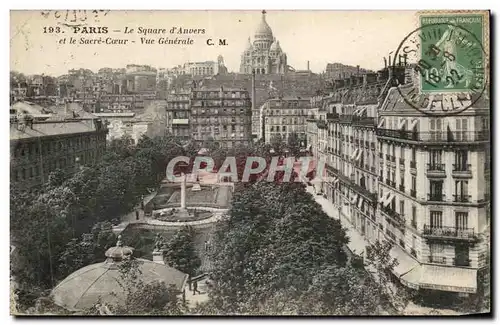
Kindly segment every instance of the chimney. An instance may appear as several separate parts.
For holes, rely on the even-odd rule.
[[[360,74],[360,67],[361,66],[357,65],[357,76],[361,75]]]
[[[307,71],[310,71],[310,64],[309,63],[311,62],[307,61]]]
[[[388,60],[388,65],[390,68],[391,64],[391,55],[389,55]]]
[[[384,68],[387,68],[387,59],[388,58],[384,57]]]

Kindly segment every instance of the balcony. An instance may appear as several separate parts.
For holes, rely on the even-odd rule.
[[[452,177],[459,178],[472,178],[471,165],[472,164],[453,164],[452,175]]]
[[[467,267],[471,265],[470,264],[471,260],[469,259],[458,258],[454,258],[453,261],[453,265],[456,266],[463,266]]]
[[[432,193],[427,195],[428,201],[437,202],[443,202],[444,200],[444,194],[440,193]]]
[[[445,164],[427,164],[426,173],[428,177],[440,177],[438,178],[444,177],[442,178],[446,177],[445,166]]]
[[[318,128],[323,129],[327,129],[327,122],[323,120],[317,120],[316,123]]]
[[[422,236],[427,238],[440,239],[446,239],[463,240],[474,241],[477,239],[477,235],[474,231],[474,228],[460,228],[448,226],[438,227],[433,227],[429,225],[424,225],[423,233]]]
[[[442,256],[429,256],[429,263],[444,264],[446,264],[446,257]]]
[[[405,186],[401,184],[400,184],[398,188],[399,188],[399,191],[404,192],[405,192]]]
[[[376,129],[377,136],[410,141],[415,141],[421,143],[431,143],[454,144],[477,142],[488,142],[490,139],[489,131],[450,131],[446,132],[438,131],[421,132],[407,131],[388,129]]]
[[[419,133],[417,132],[405,131],[389,129],[377,129],[376,132],[377,136],[398,139],[417,141],[419,141]]]
[[[412,189],[410,191],[410,195],[415,198],[416,198],[416,190]]]
[[[404,217],[395,211],[387,207],[382,207],[381,210],[383,212],[393,220],[395,221],[398,226],[404,226],[405,224],[405,222]]]
[[[339,114],[337,113],[327,113],[326,115],[326,119],[329,120],[338,120],[339,118]]]
[[[403,158],[399,158],[399,165],[402,165],[404,168],[405,162],[405,160]]]
[[[389,184],[391,187],[396,188],[396,183],[394,181],[390,181]]]
[[[375,118],[373,117],[363,117],[353,116],[352,120],[352,124],[354,125],[371,126],[375,127],[376,123],[375,122]]]
[[[453,202],[471,203],[471,195],[466,195],[462,194],[458,195],[457,194],[453,195]]]
[[[410,168],[412,168],[416,169],[416,161],[410,161]]]

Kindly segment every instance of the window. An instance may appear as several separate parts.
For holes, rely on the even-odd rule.
[[[468,127],[467,122],[468,122],[467,118],[457,118],[456,121],[456,137],[458,141],[465,141],[469,140],[467,138],[468,133],[467,130]]]
[[[456,181],[455,184],[455,189],[456,201],[459,202],[467,202],[468,200],[468,181],[464,181],[463,180],[459,181]]]
[[[412,226],[416,227],[417,221],[417,211],[416,206],[412,205]]]
[[[430,200],[439,201],[443,200],[442,199],[443,193],[443,181],[430,181]]]
[[[432,169],[433,168],[440,168],[442,155],[442,150],[430,150],[430,152],[429,159],[430,157],[429,163]]]
[[[415,162],[416,160],[416,149],[414,148],[412,148],[411,153],[411,158],[412,162]]]
[[[455,215],[455,227],[459,230],[464,230],[468,228],[468,212],[456,212]]]
[[[433,228],[442,228],[442,211],[431,211],[430,214],[430,227]]]
[[[416,177],[414,176],[412,176],[412,188],[410,188],[414,191],[416,191]]]
[[[399,207],[400,205],[400,215],[402,216],[406,215],[405,214],[404,200],[400,200]]]
[[[432,263],[436,263],[445,264],[446,262],[444,254],[444,245],[440,243],[431,243],[429,249],[430,247],[430,262]]]
[[[430,121],[430,134],[431,140],[437,141],[441,141],[442,139],[442,122],[440,118],[431,118]]]
[[[455,152],[455,166],[454,170],[461,171],[467,171],[468,169],[468,152],[465,150],[459,150]]]

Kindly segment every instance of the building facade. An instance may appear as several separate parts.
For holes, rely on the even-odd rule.
[[[304,148],[307,142],[306,129],[306,120],[308,111],[311,107],[310,98],[303,98],[297,97],[295,98],[289,97],[277,98],[267,100],[261,107],[260,114],[260,118],[262,126],[261,137],[266,143],[270,142],[272,137],[279,135],[286,143],[291,133],[295,133],[299,142]]]
[[[307,121],[308,143],[317,147],[310,149],[314,156],[327,162],[328,181],[322,183],[318,190],[335,206],[342,220],[349,222],[368,242],[387,240],[394,244],[390,254],[400,262],[392,271],[402,284],[414,289],[473,295],[479,291],[478,281],[487,265],[490,194],[489,102],[484,98],[462,113],[451,117],[426,115],[408,105],[401,96],[400,91],[408,91],[413,79],[411,69],[384,69],[375,74],[370,73],[334,81],[334,92],[325,98],[317,107],[318,113]],[[401,86],[399,90],[393,87],[395,78]]]
[[[266,20],[266,12],[263,10],[261,21],[255,33],[253,44],[249,37],[246,48],[241,56],[240,73],[247,74],[251,74],[253,70],[257,74],[285,74],[288,68],[286,55],[281,48],[278,40],[274,37],[271,29]]]
[[[11,184],[24,188],[30,188],[41,185],[47,181],[50,173],[59,169],[66,174],[70,174],[78,170],[78,166],[92,165],[98,162],[105,151],[107,129],[100,119],[67,119],[60,121],[37,121],[27,116],[11,119],[10,127],[10,148],[11,152],[10,175]]]
[[[211,76],[219,74],[226,74],[228,70],[225,66],[223,56],[219,55],[216,61],[194,62],[189,62],[183,65],[183,69],[185,74],[189,74],[193,76]]]
[[[228,89],[221,87],[218,89],[198,89],[196,88],[191,90],[191,104],[190,127],[193,140],[200,143],[212,139],[223,148],[231,148],[241,145],[248,145],[252,142],[251,125],[252,118],[251,101],[248,91],[240,89]]]
[[[190,104],[190,100],[191,94],[189,90],[182,90],[178,91],[174,91],[167,95],[167,101],[166,111],[167,117],[167,132],[179,138],[185,140],[191,137],[190,121],[191,109]]]

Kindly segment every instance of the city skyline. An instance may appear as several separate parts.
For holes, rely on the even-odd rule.
[[[190,46],[161,45],[141,45],[139,34],[132,37],[137,43],[124,46],[116,45],[60,45],[57,41],[62,35],[43,33],[43,27],[50,26],[51,20],[43,17],[39,11],[11,11],[11,19],[10,70],[28,74],[43,74],[57,76],[65,74],[71,69],[87,68],[95,72],[101,67],[122,68],[129,64],[144,64],[159,68],[169,68],[189,62],[216,61],[218,54],[222,55],[229,72],[239,72],[241,56],[250,37],[253,43],[255,31],[261,19],[261,12],[257,10],[250,11],[194,11],[189,13],[190,18],[186,19],[186,11],[129,11],[119,15],[112,15],[117,11],[112,11],[92,26],[107,26],[111,30],[128,28],[164,28],[168,30],[172,27],[195,28],[205,28],[206,34],[190,36],[195,42]],[[383,57],[395,50],[401,41],[414,27],[414,11],[400,11],[397,16],[391,11],[356,11],[352,12],[334,11],[319,12],[305,11],[280,11],[268,10],[267,21],[288,58],[288,64],[298,70],[305,70],[309,61],[310,70],[316,73],[324,72],[327,63],[337,62],[372,70],[377,70],[383,67]],[[207,38],[226,39],[228,46],[206,46]],[[101,36],[120,38],[125,38],[124,34],[111,32]],[[64,27],[66,37],[74,33],[68,28],[55,22],[51,25]],[[79,34],[73,34],[76,39],[82,37],[91,38],[99,36]],[[152,15],[145,19],[144,14]],[[127,55],[122,54],[126,47]],[[30,32],[24,30],[29,26]],[[197,21],[192,24],[186,21]],[[40,56],[41,50],[45,55]],[[33,30],[40,30],[38,34]]]

